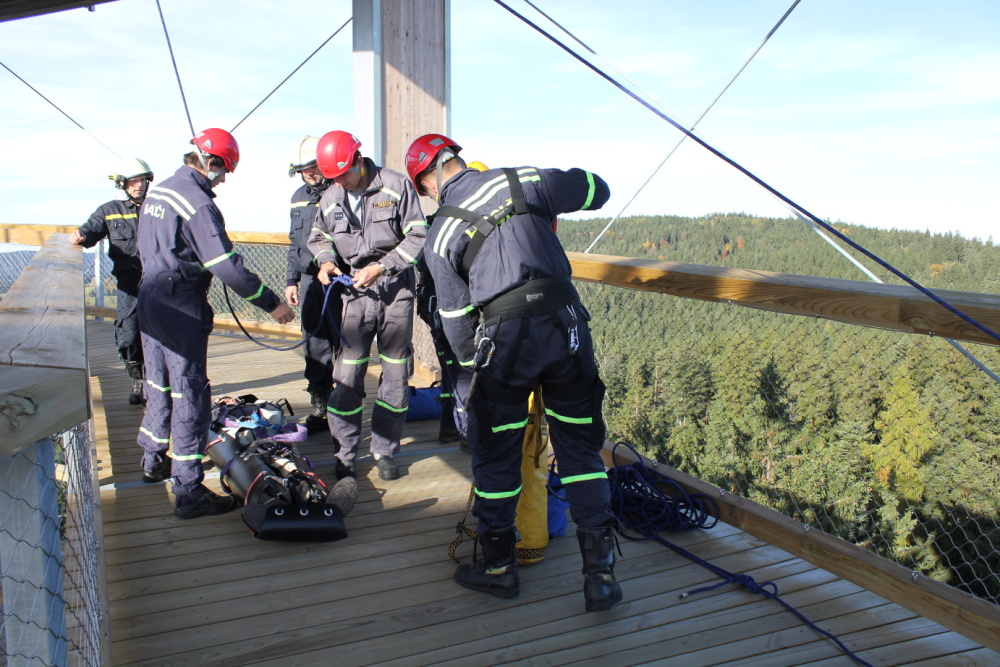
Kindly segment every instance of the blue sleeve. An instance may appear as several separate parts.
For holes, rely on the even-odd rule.
[[[90,248],[96,245],[99,241],[108,236],[109,232],[107,225],[106,217],[102,205],[93,213],[85,224],[80,227],[78,231],[84,236],[83,247]]]
[[[606,182],[596,174],[576,168],[565,171],[553,169],[540,170],[543,184],[552,212],[554,216],[580,211],[598,210],[606,204],[610,196],[610,191]]]
[[[185,226],[189,243],[203,265],[239,296],[267,312],[274,310],[281,302],[275,293],[265,286],[257,275],[245,267],[241,256],[235,250],[226,232],[221,212],[214,206],[203,206],[190,217]]]

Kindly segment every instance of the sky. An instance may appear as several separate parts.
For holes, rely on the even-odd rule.
[[[698,136],[799,206],[822,219],[882,228],[929,230],[1000,242],[1000,5],[994,0],[932,1],[802,0],[695,129]],[[452,77],[451,137],[463,146],[465,157],[498,166],[581,167],[600,174],[610,185],[613,197],[597,216],[666,215],[699,216],[730,211],[786,219],[790,211],[770,193],[702,147],[686,139],[654,176],[654,171],[684,135],[492,0],[450,0]],[[0,72],[0,223],[81,225],[98,205],[117,195],[107,175],[116,170],[118,156],[138,156],[150,163],[159,181],[179,168],[191,135],[155,0],[120,0],[83,9],[0,23],[0,60],[87,129],[83,131],[3,68]],[[694,123],[770,32],[794,0],[616,0],[532,0],[595,53],[590,61],[683,126]],[[232,128],[351,15],[351,1],[160,0],[195,131],[208,127]],[[369,147],[373,137],[353,110],[350,24],[234,131],[242,151],[238,169],[216,190],[229,230],[287,232],[289,196],[299,184],[286,170],[302,135],[351,130]],[[507,3],[575,50],[586,53],[579,44],[521,0]]]

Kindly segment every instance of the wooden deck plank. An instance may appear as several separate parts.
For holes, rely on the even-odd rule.
[[[115,665],[337,665],[630,664],[643,663],[693,665],[759,657],[759,664],[845,664],[834,644],[806,627],[776,603],[730,585],[680,600],[679,593],[717,581],[711,572],[653,543],[624,541],[617,572],[627,600],[606,614],[584,613],[576,541],[572,535],[552,541],[543,563],[522,569],[522,593],[516,600],[504,601],[462,589],[453,582],[454,564],[446,553],[469,494],[469,458],[452,443],[437,443],[437,422],[408,422],[400,462],[405,475],[391,483],[377,478],[364,441],[359,452],[359,502],[347,520],[349,538],[335,543],[283,543],[254,540],[236,513],[185,522],[174,519],[168,485],[139,483],[139,449],[134,440],[143,409],[126,404],[130,382],[115,355],[110,323],[91,322],[88,329],[104,513]],[[838,632],[874,664],[899,664],[900,647],[914,647],[914,660],[934,660],[946,654],[960,664],[1000,665],[1000,656],[732,527],[722,524],[711,530],[672,535],[668,539],[726,569],[779,583],[783,598]],[[252,392],[267,398],[288,397],[300,417],[309,409],[298,355],[266,351],[236,337],[212,336],[209,367],[215,394]],[[333,458],[328,435],[315,435],[300,446],[322,478],[332,481]],[[217,470],[209,469],[206,483],[218,490]],[[376,370],[365,406],[370,411]],[[467,559],[472,549],[468,542],[458,552]]]

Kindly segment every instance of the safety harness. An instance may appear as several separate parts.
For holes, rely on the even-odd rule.
[[[483,215],[475,211],[455,206],[442,206],[434,213],[433,218],[444,217],[456,218],[468,222],[472,227],[467,233],[471,239],[463,258],[462,267],[463,278],[467,278],[472,265],[482,246],[490,234],[501,224],[513,216],[532,213],[544,217],[548,215],[547,211],[526,202],[518,175],[515,169],[504,168],[503,171],[508,181],[511,198],[506,205],[488,216]]]

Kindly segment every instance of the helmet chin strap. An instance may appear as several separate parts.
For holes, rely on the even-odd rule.
[[[199,148],[197,152],[199,159],[201,165],[205,173],[206,178],[210,181],[214,180],[219,174],[217,172],[210,170],[210,169],[205,159],[205,155]]]
[[[443,166],[447,161],[456,156],[456,154],[449,150],[445,149],[440,154],[435,168],[437,193],[434,197],[435,201],[438,201],[443,183]]]

